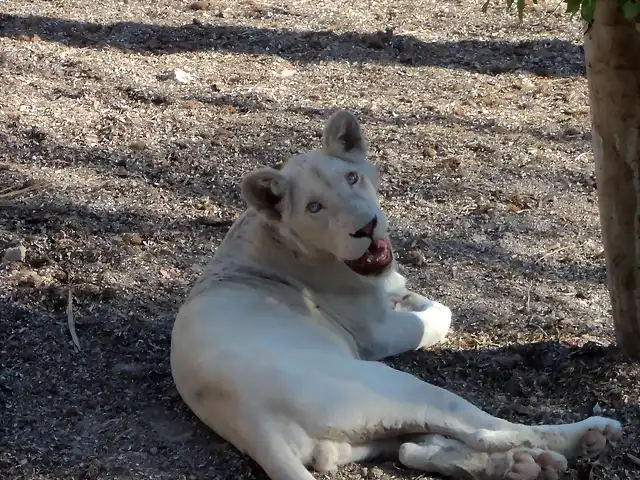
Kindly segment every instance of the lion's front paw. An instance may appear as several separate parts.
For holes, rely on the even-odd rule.
[[[441,304],[416,293],[412,292],[402,297],[390,297],[391,306],[395,310],[409,312],[423,312],[432,309],[444,309],[448,310],[448,308]]]
[[[389,298],[391,305],[392,309],[398,311],[409,311],[404,308],[404,307],[402,303],[402,298],[391,297]]]
[[[452,316],[450,309],[442,304],[432,301],[421,295],[412,292],[401,298],[395,297],[389,297],[390,302],[393,309],[400,312],[407,312],[420,319],[424,326],[423,335],[419,348],[432,346],[443,341],[448,333],[450,328]]]
[[[412,312],[422,320],[424,327],[424,332],[421,347],[428,347],[444,341],[450,329],[452,317],[451,311],[448,307],[436,302],[432,302],[421,310]]]

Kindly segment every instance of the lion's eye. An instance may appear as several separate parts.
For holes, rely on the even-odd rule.
[[[359,178],[357,173],[353,172],[349,172],[346,176],[347,181],[349,184],[350,185],[354,185],[357,183],[358,179]]]
[[[312,213],[316,213],[320,211],[323,208],[322,205],[318,202],[313,201],[315,202],[310,202],[306,207],[308,211]]]

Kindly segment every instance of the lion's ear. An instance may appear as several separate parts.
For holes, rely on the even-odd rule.
[[[355,163],[362,163],[366,161],[366,154],[367,147],[361,127],[356,117],[351,112],[344,110],[338,110],[329,119],[326,124],[323,134],[322,143],[324,148],[327,153],[338,158]]]
[[[272,168],[267,167],[255,170],[246,175],[242,181],[241,186],[241,192],[243,197],[249,206],[253,208],[266,218],[272,220],[280,220],[282,215],[283,201],[287,192],[288,182],[287,178],[278,171]]]

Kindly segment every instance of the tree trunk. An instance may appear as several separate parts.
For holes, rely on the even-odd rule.
[[[617,343],[628,356],[640,358],[640,143],[640,35],[633,23],[626,21],[616,6],[616,0],[597,0],[594,23],[585,36],[585,51],[592,124],[592,145],[595,158],[597,186],[603,242],[606,261],[608,286],[611,300]]]

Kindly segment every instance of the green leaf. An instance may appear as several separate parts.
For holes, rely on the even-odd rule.
[[[637,17],[640,12],[640,4],[630,1],[629,1],[622,6],[622,12],[626,20],[633,20]]]
[[[596,0],[583,0],[581,7],[581,18],[589,24],[593,23],[594,14],[595,12]]]
[[[482,11],[483,13],[487,13],[488,7],[490,3],[491,0],[486,0],[482,7]]]
[[[521,23],[523,20],[523,18],[525,6],[525,0],[517,0],[517,8],[519,20]]]
[[[581,2],[581,0],[565,0],[567,4],[566,14],[567,13],[569,13],[574,14],[580,10]]]
[[[616,0],[616,4],[618,9],[621,10],[624,5],[628,0]]]
[[[635,27],[638,33],[639,32],[640,34],[640,22],[636,22],[635,25]]]

